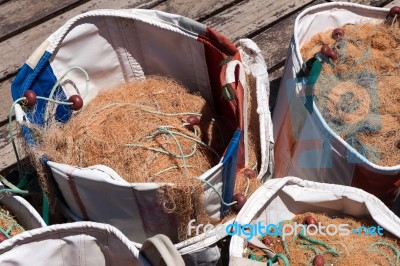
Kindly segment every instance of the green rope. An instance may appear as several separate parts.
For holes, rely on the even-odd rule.
[[[17,187],[21,189],[32,182],[34,180],[35,176],[34,174],[30,173],[27,174],[26,173],[16,186]]]
[[[284,250],[289,257],[290,257],[290,253],[289,248],[287,244],[287,241],[286,240],[282,238],[282,242],[284,249]],[[285,223],[286,222],[291,224],[295,224],[294,221],[290,220],[284,220],[282,221],[281,222],[281,223]],[[292,242],[293,242],[297,239],[297,235],[295,233],[292,238]]]
[[[7,228],[6,230],[0,227],[0,232],[5,236],[8,238],[11,238],[10,233],[13,228],[17,228],[21,230],[21,231],[25,231],[24,230],[19,224],[15,222],[13,218],[4,212],[2,211],[0,211],[0,216],[4,219],[10,222],[12,222]]]
[[[199,140],[183,133],[167,129],[167,127],[159,127],[158,130],[152,137],[160,133],[165,133],[171,136],[174,140],[178,147],[180,154],[174,154],[165,150],[149,147],[139,144],[132,143],[123,145],[127,147],[131,147],[144,148],[156,152],[167,154],[167,155],[182,159],[184,169],[188,174],[188,166],[185,159],[193,156],[197,149],[197,144],[205,147],[215,154],[219,160],[220,159],[219,155],[213,148]],[[56,104],[71,105],[74,103],[60,101],[53,99],[55,92],[63,78],[70,72],[74,70],[79,70],[84,73],[86,79],[85,94],[82,98],[87,97],[89,79],[88,74],[85,70],[79,67],[71,67],[56,81],[51,90],[48,98],[37,95],[37,99],[42,99]],[[156,105],[157,111],[146,109],[141,105],[130,103],[112,103],[96,111],[89,120],[96,114],[104,110],[115,106],[130,105],[141,108],[141,110],[150,113],[165,116],[186,116],[190,115],[203,117],[203,114],[199,113],[186,112],[178,113],[164,113],[160,111],[157,102]],[[11,107],[9,118],[9,131],[11,140],[17,160],[17,162],[19,173],[21,173],[20,159],[15,144],[11,124],[13,112],[17,103],[27,99],[23,97],[16,100]],[[182,147],[176,136],[180,136],[195,142],[193,149],[189,154],[184,154]],[[48,225],[49,220],[49,204],[47,194],[43,193],[43,218]],[[237,203],[236,201],[229,203],[224,202],[219,192],[207,181],[199,179],[215,191],[223,204],[227,206],[231,206]],[[156,176],[178,167],[170,167],[155,174]],[[44,122],[48,120],[49,107],[47,104],[45,112],[45,117]],[[218,124],[216,124],[220,135],[225,143],[221,129]],[[90,134],[89,136],[97,140],[104,141]],[[210,118],[211,122],[215,122],[215,118]],[[195,135],[197,136],[196,128],[195,130]]]
[[[164,173],[172,170],[180,168],[177,166],[172,166],[170,167],[169,167],[160,171],[153,175],[153,177],[156,176],[160,175]],[[200,169],[200,168],[194,166],[188,165],[185,166],[188,168],[192,168],[197,169],[203,173],[206,171]]]
[[[223,199],[221,194],[217,191],[215,187],[206,180],[201,179],[199,178],[200,181],[208,185],[218,196],[219,197],[222,204],[229,207],[230,206],[232,206],[236,204],[237,202],[238,201],[234,201],[230,203],[226,203]]]
[[[97,114],[106,109],[118,106],[121,106],[128,105],[140,108],[140,110],[149,113],[164,116],[170,117],[183,116],[192,116],[205,117],[203,114],[199,113],[186,112],[174,113],[166,113],[159,111],[159,107],[160,106],[156,105],[157,111],[143,108],[143,104],[127,103],[111,103],[101,108],[92,114],[91,118],[95,116]],[[209,117],[207,117],[210,121],[214,122],[215,123],[224,145],[225,141],[224,137],[223,136],[222,130],[216,121],[215,118]]]
[[[301,248],[305,249],[309,249],[313,251],[316,256],[319,253],[317,248],[307,243],[300,243],[297,245]]]
[[[248,258],[252,260],[256,260],[256,256],[254,254],[250,253],[248,256]]]
[[[97,114],[106,109],[111,108],[117,106],[130,105],[135,107],[139,107],[143,111],[155,114],[167,116],[178,116],[189,115],[202,116],[202,114],[196,113],[185,112],[181,113],[165,113],[158,111],[154,111],[142,108],[143,106],[138,104],[132,103],[112,103],[101,108],[92,114],[89,120]],[[218,159],[221,159],[219,155],[213,148],[201,141],[192,137],[187,135],[180,132],[169,130],[165,131],[167,127],[166,126],[162,127],[159,127],[155,134],[159,133],[159,132],[163,133],[167,133],[171,135],[171,133],[185,138],[193,141],[198,144],[202,145],[208,149],[216,155]],[[132,143],[124,144],[124,146],[131,147],[145,148],[153,151],[158,152],[164,153],[171,156],[179,158],[183,158],[182,154],[177,155],[164,150],[144,146],[144,145]],[[107,142],[94,136],[88,135],[95,139],[103,142]],[[186,155],[184,158],[187,158],[193,155],[196,152],[194,151],[189,154],[191,155]],[[212,117],[211,121],[216,121]],[[148,137],[154,136],[153,134]]]
[[[183,166],[185,170],[186,174],[188,174],[188,172],[186,164],[185,156],[183,154],[183,150],[181,145],[172,132],[165,128],[159,128],[160,132],[164,132],[170,135],[171,135],[178,147],[179,151],[180,151],[182,160]]]
[[[0,181],[6,186],[10,188],[11,189],[0,189],[0,193],[13,193],[22,195],[26,195],[29,194],[29,191],[25,190],[22,190],[7,180],[4,176],[0,175]]]
[[[310,242],[315,244],[320,245],[328,249],[328,252],[336,256],[339,256],[339,253],[333,248],[328,244],[322,241],[317,240],[306,236],[306,235],[303,234],[303,230],[305,230],[302,228],[299,233],[299,236],[304,239]]]
[[[8,235],[15,226],[16,228],[18,224],[14,222],[15,223],[13,223],[10,225],[8,227],[5,232],[6,232]]]
[[[175,154],[163,149],[154,148],[135,143],[123,144],[123,146],[128,147],[144,148],[152,151],[161,153],[178,158],[182,159],[183,166],[187,174],[187,168],[189,168],[186,163],[186,159],[194,155],[197,148],[197,144],[201,145],[205,147],[211,151],[220,159],[219,155],[214,149],[203,142],[197,139],[185,134],[169,129],[174,127],[166,126],[160,126],[156,131],[149,135],[144,138],[153,138],[159,134],[162,133],[170,135],[174,140],[178,147],[180,154]],[[97,114],[106,109],[111,108],[117,106],[121,106],[128,105],[141,108],[142,112],[143,111],[154,114],[166,116],[178,116],[189,115],[202,116],[202,114],[196,113],[185,112],[181,113],[164,113],[160,111],[155,111],[147,109],[142,108],[144,106],[139,104],[131,103],[112,103],[105,106],[94,112],[88,121],[90,122],[93,117]],[[180,136],[195,142],[193,150],[188,154],[184,154],[182,147],[176,136]],[[229,207],[235,205],[238,201],[234,201],[230,203],[225,202],[222,196],[212,184],[205,180],[199,179],[200,181],[204,183],[212,189],[218,196],[222,204]],[[177,169],[177,166],[173,166],[162,170],[154,175],[156,176],[169,171],[173,169]],[[104,142],[108,142],[92,135],[88,133],[89,136],[99,141]],[[198,136],[197,130],[194,128],[194,134]],[[215,121],[212,117],[211,121]]]
[[[49,202],[48,195],[43,190],[43,194],[42,211],[42,215],[43,219],[48,226],[49,224]]]
[[[400,256],[400,251],[393,245],[389,243],[385,242],[381,242],[377,241],[379,242],[375,242],[368,247],[367,249],[368,251],[375,252],[384,256],[388,261],[391,266],[393,266],[398,265]],[[376,246],[384,246],[389,247],[393,250],[395,254],[395,259],[396,257],[394,264],[388,255],[382,252],[377,248],[373,248]]]
[[[282,238],[282,241],[284,249],[286,253],[286,255],[287,253],[289,257],[290,256],[290,252],[287,244],[287,241]]]
[[[179,132],[173,131],[169,131],[172,133],[182,137],[186,138],[195,142],[205,147],[214,153],[217,157],[218,158],[220,158],[218,153],[211,147],[201,141],[184,134]]]
[[[268,258],[267,264],[268,266],[272,266],[275,261],[276,263],[279,259],[279,257],[283,261],[285,266],[289,266],[290,265],[289,261],[285,255],[278,253],[280,254],[276,254],[273,258],[269,259]]]
[[[62,79],[69,73],[74,70],[78,70],[82,72],[85,76],[85,93],[82,99],[86,98],[87,94],[88,94],[89,78],[88,74],[83,68],[76,66],[75,66],[66,70],[66,72],[60,76],[60,77],[53,86],[51,90],[48,98],[39,97],[42,99],[47,100],[53,102],[53,98],[55,91],[59,85]],[[48,118],[48,114],[49,110],[48,109],[48,104],[46,107],[44,121],[46,121],[47,123]],[[64,104],[64,102],[54,101],[54,103],[63,104]]]

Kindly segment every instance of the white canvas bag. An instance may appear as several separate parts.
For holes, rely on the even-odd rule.
[[[273,116],[275,147],[274,153],[275,163],[275,177],[294,176],[314,181],[352,186],[360,188],[377,196],[388,206],[392,207],[399,192],[400,180],[400,165],[385,167],[374,164],[365,158],[334,132],[327,124],[313,101],[311,113],[305,106],[307,102],[306,88],[313,85],[307,83],[307,79],[296,78],[305,63],[300,53],[300,48],[315,35],[324,31],[341,27],[348,23],[373,22],[383,22],[388,14],[389,8],[378,8],[343,2],[334,2],[313,6],[302,11],[295,20],[294,35],[290,45],[284,73]]]
[[[193,90],[198,91],[210,103],[220,100],[221,88],[224,84],[230,84],[234,89],[239,105],[236,115],[238,127],[220,163],[210,169],[198,178],[208,181],[222,196],[225,202],[231,202],[236,171],[247,163],[247,94],[249,89],[257,93],[257,111],[260,117],[261,166],[258,178],[267,178],[272,172],[271,139],[272,125],[268,106],[269,90],[267,68],[258,47],[251,40],[241,40],[239,49],[230,43],[227,39],[206,26],[187,18],[158,11],[146,10],[98,10],[83,14],[71,19],[62,27],[51,35],[31,56],[18,74],[12,85],[12,93],[14,100],[22,96],[26,90],[32,89],[39,95],[45,96],[59,77],[70,67],[78,66],[86,70],[90,76],[89,89],[87,100],[93,99],[99,90],[115,86],[130,79],[138,79],[154,74],[171,76]],[[111,224],[120,230],[130,239],[139,243],[157,234],[164,234],[171,238],[173,242],[177,242],[176,217],[172,214],[166,214],[156,200],[156,193],[160,185],[155,183],[129,183],[124,180],[109,166],[100,165],[84,168],[44,160],[49,167],[66,203],[65,211],[72,221],[87,220]],[[213,189],[204,185],[205,204],[207,213],[214,218],[219,218],[226,209]],[[203,235],[176,245],[183,253],[189,254],[197,250],[207,251],[207,247],[219,240],[224,236],[204,239]],[[28,144],[33,140],[23,124],[27,120],[41,122],[40,111],[47,106],[45,102],[38,102],[34,117],[27,117],[18,104],[15,109],[17,121],[21,123]],[[85,85],[85,77],[78,72],[72,72],[66,77],[79,87]],[[215,261],[220,257],[216,247],[211,255],[197,257],[206,262]],[[66,120],[71,114],[61,106],[56,111],[57,118]],[[59,87],[66,97],[77,92],[67,87]],[[252,88],[248,86],[246,78],[252,79]],[[230,56],[231,60],[224,64],[220,62]],[[233,114],[227,114],[228,119]]]
[[[26,230],[34,229],[44,227],[46,226],[46,224],[40,215],[29,202],[28,202],[23,198],[12,193],[8,191],[0,181],[0,205],[4,206],[8,211],[10,211],[13,216],[20,225]]]
[[[263,225],[276,224],[280,221],[292,219],[296,214],[307,212],[323,212],[329,215],[348,215],[356,217],[370,218],[386,232],[392,233],[395,237],[400,238],[400,219],[392,212],[376,197],[360,189],[347,186],[320,183],[304,180],[294,177],[286,177],[282,178],[269,180],[250,197],[236,218],[236,222],[241,225],[250,224],[255,224],[259,222]],[[243,258],[243,254],[247,240],[237,235],[233,235],[230,245],[230,265],[246,265],[253,266],[266,264]]]
[[[53,225],[24,232],[6,241],[0,243],[0,265],[15,265],[22,266],[35,265],[39,266],[56,265],[88,265],[96,266],[109,265],[151,265],[143,256],[139,255],[139,250],[117,229],[109,225],[90,222],[78,222],[74,223]]]

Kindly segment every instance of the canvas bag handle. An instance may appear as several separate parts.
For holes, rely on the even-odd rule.
[[[147,239],[146,240],[141,247],[140,252],[153,266],[185,266],[185,263],[182,257],[174,245],[168,237],[162,234],[159,234]]]

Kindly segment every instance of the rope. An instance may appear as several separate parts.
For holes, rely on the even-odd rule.
[[[75,66],[70,68],[58,79],[54,85],[51,90],[48,98],[40,96],[36,96],[37,99],[40,99],[48,101],[53,103],[65,105],[70,105],[74,104],[70,102],[65,102],[52,99],[55,91],[58,86],[59,85],[61,80],[70,72],[74,70],[79,70],[84,73],[86,79],[85,94],[83,97],[84,99],[87,95],[88,91],[89,78],[88,74],[83,68]],[[21,97],[19,98],[13,102],[9,112],[9,134],[13,149],[17,162],[17,166],[20,178],[22,175],[22,169],[20,160],[18,152],[16,147],[12,126],[12,116],[14,115],[15,105],[22,101],[26,101],[26,97]],[[43,121],[47,121],[48,117],[48,107],[47,105],[45,112],[45,120]]]
[[[383,242],[378,242],[375,242],[368,247],[367,250],[373,252],[375,252],[379,254],[384,256],[388,261],[391,266],[393,266],[398,265],[400,256],[400,251],[393,245],[389,243]],[[376,246],[385,246],[390,248],[394,251],[395,255],[395,262],[392,262],[392,259],[389,258],[391,257],[387,255],[382,252],[377,248],[373,248]]]
[[[85,76],[85,93],[83,97],[82,95],[82,99],[86,98],[87,94],[88,94],[89,78],[88,74],[83,68],[76,66],[75,66],[66,70],[66,72],[60,76],[60,77],[53,86],[51,90],[48,98],[41,98],[52,102],[55,91],[59,85],[62,79],[69,73],[74,70],[78,70],[82,72]],[[45,117],[44,121],[46,121],[47,123],[48,117],[48,111],[49,113],[48,104],[46,107],[45,113]],[[64,102],[60,102],[56,101],[55,103],[61,104],[65,104]]]
[[[219,197],[222,204],[229,207],[230,206],[232,206],[236,204],[237,202],[238,201],[234,201],[230,203],[226,203],[223,199],[221,194],[217,191],[215,187],[207,181],[202,179],[198,179],[202,182],[208,185],[218,196]]]
[[[248,177],[246,177],[246,190],[245,188],[244,196],[247,196],[248,194],[248,193],[250,186],[250,178]]]
[[[180,151],[182,160],[183,166],[187,175],[188,175],[188,171],[187,169],[185,157],[184,158],[182,146],[180,145],[179,141],[178,141],[173,133],[165,128],[160,127],[162,128],[158,129],[161,131],[159,132],[164,132],[170,135],[171,135],[178,147],[179,151]]]
[[[153,114],[165,116],[186,116],[191,115],[196,116],[203,117],[203,114],[197,113],[188,112],[172,113],[165,113],[160,111],[156,111],[142,108],[144,106],[140,104],[130,103],[112,103],[101,108],[92,114],[88,122],[89,123],[94,116],[99,113],[107,109],[114,107],[128,105],[132,106],[137,107],[142,111]],[[159,132],[170,133],[186,138],[195,142],[205,147],[211,151],[216,155],[219,160],[220,158],[219,154],[211,147],[197,139],[193,138],[190,136],[179,132],[173,131],[167,131],[163,130],[168,127],[166,126],[158,128]],[[175,157],[179,157],[179,155],[174,154],[158,149],[147,147],[139,144],[129,143],[124,146],[138,147],[143,148],[147,148],[156,152],[161,152]],[[216,124],[219,129],[222,139],[224,139],[222,135],[222,130],[219,128],[217,122]],[[209,119],[213,122],[215,122],[214,118]],[[101,140],[98,138],[93,136],[94,139]],[[152,138],[152,135],[148,136]],[[104,140],[101,141],[105,142]]]
[[[132,143],[125,144],[122,146],[148,149],[155,152],[167,154],[167,155],[182,159],[182,165],[185,170],[186,174],[188,174],[188,166],[186,162],[186,158],[192,157],[195,153],[197,149],[197,144],[209,149],[220,161],[220,156],[213,148],[201,141],[189,135],[176,131],[172,130],[165,126],[158,128],[156,132],[148,137],[153,137],[161,133],[167,134],[172,137],[179,150],[179,154],[174,154],[164,149],[159,149],[145,146],[140,144]],[[88,74],[82,67],[71,67],[64,72],[52,87],[48,98],[39,96],[35,98],[58,104],[65,105],[71,105],[74,103],[61,101],[53,99],[56,90],[67,74],[76,70],[82,72],[85,77],[85,89],[82,98],[83,99],[88,95],[89,78]],[[153,103],[158,110],[151,110],[146,108],[142,105],[131,103],[114,103],[103,107],[94,113],[91,118],[96,114],[106,109],[117,106],[126,105],[130,105],[141,108],[142,111],[153,114],[165,116],[187,116],[191,115],[201,117],[206,117],[200,113],[185,112],[177,113],[167,113],[161,112],[158,103]],[[21,168],[20,159],[16,147],[13,134],[13,130],[11,126],[12,117],[16,104],[27,99],[24,96],[15,101],[12,105],[9,116],[9,130],[11,142],[16,156],[18,169],[20,174],[22,173]],[[184,154],[182,146],[176,136],[182,137],[192,141],[195,143],[192,150],[189,154]],[[227,206],[231,206],[237,203],[236,201],[229,203],[227,203],[223,200],[221,195],[214,186],[207,181],[199,179],[201,182],[205,183],[216,192],[222,204]],[[49,115],[49,105],[46,105],[44,120],[47,124]],[[153,176],[156,176],[173,169],[177,169],[176,165],[175,167],[170,167],[160,171]],[[216,126],[224,144],[225,142],[223,135],[222,130],[216,122]],[[249,185],[249,180],[247,180],[247,185],[245,195],[248,193]],[[90,134],[88,135],[97,140],[104,141]],[[49,208],[45,203],[42,208],[47,209]],[[215,123],[215,119],[211,117],[210,120]],[[195,129],[195,134],[197,137],[197,130]]]
[[[18,223],[16,223],[12,217],[5,213],[3,209],[0,212],[0,217],[10,222],[12,222],[4,231],[4,229],[0,227],[0,232],[5,236],[8,238],[11,238],[10,233],[13,228],[17,228],[21,230],[21,231],[25,231],[24,230]]]
[[[282,254],[276,254],[272,259],[268,259],[267,264],[268,266],[272,266],[274,262],[276,262],[279,260],[277,259],[282,259],[284,263],[285,266],[289,266],[290,265],[289,261],[286,256],[285,256]]]
[[[298,242],[297,245],[299,248],[312,250],[313,251],[315,255],[320,254],[330,253],[335,256],[340,256],[338,252],[332,247],[328,244],[322,241],[318,240],[308,237],[303,233],[304,229],[302,227],[299,233],[300,238],[304,239],[305,241]],[[276,261],[277,257],[277,256],[283,260],[285,264],[285,265],[289,265],[289,262],[287,258],[290,257],[290,252],[289,247],[286,240],[282,238],[281,238],[284,251],[287,255],[289,257],[287,257],[282,254],[278,254],[273,258],[269,260],[267,260],[267,265],[272,265],[272,263]],[[313,244],[321,245],[327,249],[327,250],[328,251],[324,252],[319,251],[317,247],[313,246]],[[281,223],[276,224],[276,226],[283,223],[288,223],[295,224],[295,222],[291,220],[283,220],[279,222]],[[296,234],[294,234],[291,240],[292,242],[296,242],[298,239]]]
[[[391,26],[392,28],[397,21],[397,19],[398,15],[396,14],[393,19],[391,23]]]
[[[318,240],[308,237],[302,233],[304,229],[302,228],[299,233],[299,236],[304,239],[310,242],[315,244],[320,245],[328,249],[328,252],[336,256],[340,256],[338,252],[332,247],[328,244],[322,241]]]
[[[171,136],[174,140],[178,147],[180,154],[175,154],[170,152],[166,150],[145,146],[140,144],[134,143],[123,144],[123,146],[130,147],[134,147],[147,149],[152,151],[161,153],[178,158],[182,158],[183,167],[188,174],[187,169],[188,167],[186,163],[186,159],[194,155],[196,151],[197,144],[201,145],[213,152],[220,160],[220,156],[214,149],[203,142],[186,134],[168,129],[174,127],[166,126],[160,126],[157,130],[145,138],[153,138],[160,133],[165,133]],[[182,116],[193,115],[201,117],[203,114],[189,112],[173,113],[166,113],[159,111],[158,104],[156,103],[158,111],[148,110],[150,109],[144,109],[142,104],[128,103],[113,103],[108,105],[101,108],[95,112],[93,114],[89,120],[88,123],[90,122],[92,117],[101,112],[109,108],[120,106],[128,105],[140,108],[143,111],[153,114],[165,116]],[[196,143],[195,144],[193,150],[188,154],[184,154],[182,147],[179,141],[175,136],[179,136],[190,140]],[[212,184],[205,180],[199,179],[202,182],[206,184],[217,194],[220,199],[221,203],[226,206],[231,206],[235,205],[238,201],[234,201],[230,203],[226,203],[223,199],[222,196]],[[177,169],[177,166],[173,166],[162,170],[154,175],[152,176],[157,176],[161,174],[169,171],[173,169]],[[103,142],[107,142],[106,141],[96,137],[88,133],[90,137]],[[249,185],[249,181],[248,179],[245,195],[248,193]],[[198,137],[198,133],[195,127],[194,134]],[[211,121],[215,122],[215,119],[211,117]]]

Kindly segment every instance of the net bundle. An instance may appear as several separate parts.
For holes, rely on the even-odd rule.
[[[0,206],[0,242],[1,242],[7,238],[7,239],[12,237],[25,231],[23,227],[19,224],[10,212],[4,206]]]
[[[375,164],[386,166],[392,166],[400,164],[400,95],[399,91],[400,77],[400,55],[397,51],[400,47],[400,33],[398,23],[391,25],[383,23],[363,23],[361,24],[348,24],[341,28],[344,32],[343,36],[336,39],[332,37],[333,31],[329,30],[316,35],[307,43],[302,46],[301,51],[302,56],[305,61],[311,58],[320,51],[322,46],[326,45],[334,51],[338,58],[334,60],[326,59],[319,77],[314,88],[314,100],[323,117],[331,128],[362,155]]]
[[[200,94],[191,93],[183,86],[170,78],[156,76],[123,84],[115,88],[100,92],[87,106],[77,113],[65,124],[49,120],[44,128],[32,128],[39,144],[32,152],[37,161],[44,155],[51,161],[82,167],[86,167],[102,164],[110,167],[128,182],[137,183],[155,182],[163,185],[158,191],[158,202],[167,213],[175,213],[179,220],[179,240],[187,239],[187,223],[194,218],[198,224],[215,223],[206,214],[203,204],[202,194],[207,185],[202,183],[197,177],[218,163],[228,144],[235,129],[234,121],[229,121],[216,115],[211,107]]]
[[[295,216],[292,220],[287,220],[281,221],[282,227],[286,224],[301,224],[306,226],[315,225],[315,228],[305,229],[298,229],[296,234],[288,234],[283,238],[279,236],[271,236],[273,233],[260,238],[261,241],[278,255],[279,265],[369,265],[398,265],[400,262],[400,244],[398,239],[386,233],[383,229],[379,230],[378,226],[368,219],[362,219],[346,216],[329,216],[324,213],[317,213],[307,212]],[[264,252],[260,249],[249,244],[246,249],[244,255],[251,259],[259,261],[267,261],[268,259]],[[351,231],[346,235],[340,229],[340,225],[344,225]],[[286,232],[290,232],[290,228],[286,228]],[[315,229],[321,226],[325,229]]]

